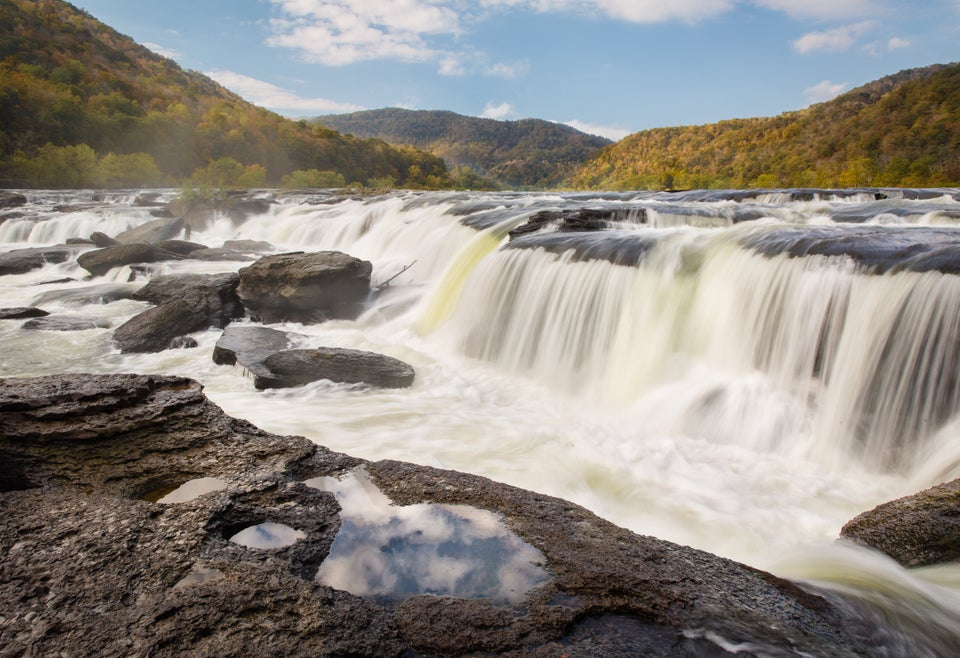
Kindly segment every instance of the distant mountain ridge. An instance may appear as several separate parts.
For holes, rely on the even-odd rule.
[[[448,187],[450,182],[445,163],[439,158],[409,147],[398,148],[381,141],[347,137],[317,125],[290,120],[248,103],[201,73],[184,70],[171,60],[158,55],[62,0],[0,0],[0,178],[4,185],[69,187],[175,184],[200,168],[211,183],[275,184],[293,172],[308,172],[297,181],[323,181],[416,187]]]
[[[584,189],[651,189],[829,187],[887,186],[928,187],[960,185],[960,64],[953,63],[906,70],[863,85],[832,100],[776,117],[728,120],[709,125],[653,129],[635,133],[601,151],[565,182],[567,186]]]
[[[393,144],[406,144],[426,150],[445,159],[449,166],[468,166],[508,187],[521,188],[547,188],[556,186],[571,175],[579,165],[601,148],[613,142],[605,138],[587,134],[565,125],[538,119],[507,121],[465,116],[448,111],[387,108],[352,113],[317,117],[315,121],[327,127],[363,138],[377,138]]]

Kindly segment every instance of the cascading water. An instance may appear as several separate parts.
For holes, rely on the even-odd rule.
[[[918,581],[933,577],[830,551],[777,567],[783,553],[831,543],[843,523],[867,508],[958,475],[960,468],[960,349],[960,278],[946,247],[960,240],[956,191],[885,190],[879,200],[873,192],[618,194],[588,195],[405,193],[359,200],[311,194],[276,196],[268,212],[240,221],[223,216],[193,229],[190,239],[216,248],[229,239],[264,241],[283,251],[336,249],[373,261],[377,293],[359,321],[278,327],[306,334],[314,344],[367,349],[404,359],[418,370],[413,389],[380,391],[320,382],[293,389],[257,392],[238,370],[213,364],[210,355],[219,331],[197,332],[198,348],[143,355],[119,355],[106,329],[63,332],[23,330],[20,321],[0,321],[0,376],[32,375],[66,371],[166,373],[194,377],[224,410],[276,433],[305,435],[321,444],[368,459],[401,459],[472,472],[575,501],[622,526],[842,589],[868,601],[890,579],[912,583],[938,613],[937,643],[956,636],[957,571],[939,571],[934,589]],[[154,219],[133,194],[27,193],[31,201],[15,212],[0,211],[1,250],[57,244],[98,230],[112,235]],[[124,297],[129,267],[90,279],[72,260],[0,278],[0,307],[40,305],[58,316],[94,315],[118,325],[147,306]],[[148,265],[151,273],[234,271],[248,263],[178,260]],[[543,211],[559,218],[530,233],[506,234]],[[609,212],[612,219],[586,231],[576,218],[582,210]],[[851,585],[834,575],[852,561],[867,574]],[[85,289],[99,305],[81,305]]]

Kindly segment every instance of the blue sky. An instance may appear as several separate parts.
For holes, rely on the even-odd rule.
[[[708,123],[724,119],[773,115],[801,108],[898,70],[960,60],[960,0],[512,0],[76,0],[72,3],[139,42],[189,68],[206,73],[250,101],[294,118],[385,107],[450,110],[463,114],[504,119],[534,117],[560,122],[615,139],[645,128]]]

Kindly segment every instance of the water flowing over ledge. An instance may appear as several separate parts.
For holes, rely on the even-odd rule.
[[[707,191],[677,193],[531,194],[401,193],[369,198],[342,198],[334,195],[255,193],[271,204],[246,219],[214,214],[190,230],[190,240],[218,249],[228,241],[272,246],[272,252],[339,250],[372,262],[374,291],[360,319],[313,325],[280,324],[275,327],[308,335],[319,344],[380,352],[412,364],[419,374],[410,391],[372,390],[321,382],[283,391],[257,392],[241,374],[209,359],[219,330],[192,333],[200,347],[145,355],[119,354],[107,328],[74,332],[28,331],[20,321],[0,320],[3,377],[68,372],[183,374],[200,380],[217,405],[274,433],[303,435],[322,445],[370,459],[398,459],[474,473],[574,501],[627,528],[773,569],[786,551],[831,542],[845,521],[879,503],[960,475],[958,352],[960,289],[955,271],[960,215],[957,190]],[[147,307],[118,293],[157,274],[233,272],[250,261],[180,259],[116,268],[92,279],[70,258],[0,278],[0,293],[7,307],[39,305],[59,318],[96,315],[116,326]],[[49,247],[99,231],[115,235],[153,220],[150,209],[134,205],[138,194],[80,192],[27,192],[27,205],[0,213],[2,250]],[[99,304],[77,302],[89,293]]]

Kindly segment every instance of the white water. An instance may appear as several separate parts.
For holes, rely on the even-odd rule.
[[[776,226],[830,223],[825,213],[867,200],[798,202],[770,195],[757,202],[771,219],[734,225],[704,218],[726,218],[732,201],[686,203],[673,213],[651,210],[649,224],[618,229],[656,238],[657,244],[635,268],[530,249],[502,249],[505,231],[537,210],[589,204],[585,196],[407,194],[318,205],[289,200],[239,225],[223,218],[190,238],[213,247],[228,239],[266,240],[281,250],[342,250],[374,262],[374,283],[386,281],[406,267],[358,322],[278,326],[310,335],[317,344],[374,350],[413,364],[418,376],[412,390],[369,390],[326,383],[259,393],[238,369],[213,365],[210,356],[219,331],[198,332],[199,349],[121,356],[104,329],[67,333],[22,330],[19,321],[0,321],[0,376],[71,372],[175,373],[196,378],[225,411],[275,433],[304,435],[325,446],[369,459],[402,459],[482,475],[577,502],[619,525],[801,578],[818,576],[779,563],[782,555],[831,544],[845,521],[877,504],[956,476],[960,462],[960,421],[949,421],[960,405],[958,388],[940,364],[955,364],[960,325],[960,277],[935,273],[865,274],[846,257],[765,258],[739,247],[740,237]],[[130,206],[133,197],[118,194],[96,208],[57,214],[53,197],[39,195],[24,209],[41,221],[19,218],[0,224],[2,250],[52,244],[100,230],[112,234],[152,219],[146,210]],[[66,263],[0,279],[0,307],[26,306],[47,292],[128,280],[128,267],[88,281],[76,264]],[[128,300],[85,307],[67,301],[43,304],[57,315],[110,317],[115,326],[148,306]],[[463,225],[451,209],[472,202],[512,211],[484,233]],[[156,273],[233,271],[245,264],[183,261],[151,265]],[[954,224],[951,218],[918,202],[916,214],[900,213],[897,224]],[[641,208],[647,201],[630,197],[616,203]],[[937,201],[948,211],[959,206],[950,197]],[[909,208],[913,202],[897,199],[888,207]],[[46,283],[68,276],[73,283]]]

